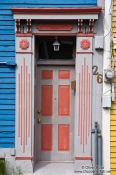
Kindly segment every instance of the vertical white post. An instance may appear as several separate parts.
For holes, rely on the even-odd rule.
[[[16,61],[17,65],[16,74],[16,166],[21,168],[24,173],[28,173],[33,172],[33,146],[34,131],[33,133],[34,127],[34,123],[33,125],[34,117],[34,59],[32,55],[33,55],[33,39],[32,34],[18,34],[16,37]]]
[[[93,44],[93,40],[92,36],[86,37],[88,36],[82,35],[84,36],[79,36],[77,37],[76,56],[76,97],[75,108],[75,153],[74,151],[75,157],[75,170],[78,174],[79,171],[82,174],[86,174],[86,170],[85,167],[92,167],[91,161],[92,163],[91,146],[91,131],[92,109],[92,70]],[[92,174],[94,173],[90,173],[88,174]]]
[[[105,3],[105,8],[104,25],[104,54],[103,69],[107,69],[111,67],[111,29],[111,16],[112,4],[112,0],[106,0]],[[102,112],[103,112],[102,119],[102,127],[103,145],[103,166],[105,171],[111,170],[110,169],[110,109],[103,109]],[[103,82],[103,95],[112,97],[111,96],[111,85],[109,84],[104,83],[104,80]],[[106,172],[105,174],[107,174]]]

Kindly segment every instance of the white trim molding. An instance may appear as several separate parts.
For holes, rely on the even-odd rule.
[[[104,25],[104,57],[103,66],[103,70],[105,69],[109,69],[111,66],[111,6],[112,0],[107,0],[109,1],[105,1],[105,8]],[[103,108],[102,111],[102,126],[103,144],[103,166],[105,171],[109,171],[110,169],[110,108]],[[111,85],[103,81],[103,97],[105,96],[109,96],[111,99]],[[106,172],[105,174],[107,174]]]

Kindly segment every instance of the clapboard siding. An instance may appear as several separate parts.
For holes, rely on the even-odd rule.
[[[9,57],[14,57],[15,56],[15,52],[7,52],[3,51],[5,52],[0,52],[0,57],[1,57],[6,57],[6,53]],[[4,59],[5,58],[3,58],[3,59]]]
[[[27,3],[33,4],[37,5],[36,4],[42,5],[41,4],[43,5],[48,4],[46,5],[55,4],[53,5],[58,4],[66,4],[64,5],[69,4],[80,4],[78,5],[84,4],[82,5],[86,4],[86,5],[90,4],[94,5],[92,4],[96,4],[96,0],[77,0],[79,1],[75,0],[55,0],[57,1],[51,0],[41,0],[43,1],[39,0],[19,0],[21,1],[13,0],[5,0],[0,3],[2,4],[9,4],[7,3],[12,4],[23,4],[21,3],[25,4],[29,4]]]
[[[14,41],[15,39],[14,35],[10,34],[8,36],[5,34],[3,35],[1,35],[0,38],[1,42],[2,40],[5,41],[3,40],[8,41],[6,40],[10,41],[8,40]]]
[[[19,0],[21,1],[13,0],[2,0],[4,1],[0,1],[0,61],[15,61],[15,28],[14,21],[11,8],[16,7],[29,7],[33,8],[42,7],[77,7],[96,6],[97,4],[97,0],[45,0]],[[0,148],[10,148],[15,147],[15,80],[16,82],[15,73],[15,68],[3,67],[0,66]]]
[[[8,99],[4,100],[5,101],[1,100],[0,101],[0,105],[15,105],[15,100],[12,100],[12,101]],[[13,93],[14,91],[14,89],[8,89],[9,91],[9,93]],[[6,90],[2,90],[3,94],[5,91]],[[8,93],[8,91],[5,92]],[[1,89],[0,91],[1,92]],[[1,94],[2,93],[0,93],[0,94]]]
[[[10,10],[2,10],[2,8],[0,14],[5,16],[6,15],[12,15],[12,11]],[[10,23],[10,22],[9,21],[9,23]]]
[[[0,22],[0,26],[14,26],[14,21],[8,21],[10,20],[6,21],[2,21]],[[5,29],[6,29],[6,28],[5,27]],[[14,29],[14,28],[13,27],[13,29]],[[12,29],[11,28],[11,30],[12,30]]]
[[[115,100],[112,104],[111,112],[110,123],[110,151],[111,167],[111,175],[112,175],[116,174],[116,97]],[[112,28],[113,36],[116,36],[116,0],[113,0],[113,6],[112,21]],[[115,90],[114,88],[115,94],[115,98],[116,96],[116,63],[114,63],[115,77],[114,81],[115,85]],[[116,52],[114,51],[113,50],[113,55],[116,60]]]
[[[9,133],[11,134],[6,136],[6,134],[4,133],[0,133],[0,137],[3,138],[12,138],[10,137],[14,138],[15,136],[15,134],[13,133]]]
[[[5,29],[4,30],[0,30],[0,35],[5,35],[14,34],[14,31],[9,29],[10,30]]]
[[[15,144],[15,76],[16,78],[15,72],[15,68],[6,67],[0,66],[0,147],[7,148],[13,148]],[[2,61],[7,61],[3,58],[2,56]],[[4,47],[2,46],[1,45],[0,50]],[[7,57],[7,53],[5,50],[6,55]],[[10,59],[13,60],[13,58]],[[1,58],[0,60],[1,62]],[[10,137],[10,141],[9,139]]]
[[[1,46],[0,49],[0,53],[1,51],[4,52],[2,51],[7,52],[5,51],[9,52],[8,51],[10,52],[13,51],[14,53],[15,47],[16,46]]]
[[[13,30],[14,32],[14,26],[8,26],[10,25],[7,26],[4,25],[0,26],[1,31],[2,30],[6,29],[9,30]],[[1,24],[1,20],[0,22]]]
[[[4,18],[3,15],[0,15],[0,20],[3,21],[9,21],[7,20],[13,21],[13,16],[11,15],[4,15]]]
[[[13,61],[14,59],[14,57],[5,57],[7,56],[3,57],[0,56],[0,61],[4,61],[5,59],[6,63],[8,61]]]
[[[0,41],[0,46],[15,46],[15,41],[6,41],[8,42],[4,41]]]

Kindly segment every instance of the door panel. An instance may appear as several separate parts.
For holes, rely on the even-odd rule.
[[[37,138],[39,142],[38,150],[39,154],[39,160],[48,161],[69,161],[73,159],[73,130],[74,108],[74,92],[71,88],[71,81],[75,80],[74,75],[74,67],[67,67],[63,66],[58,67],[56,66],[52,67],[42,66],[38,68],[38,102],[38,112],[39,110],[38,116],[39,120],[38,127],[38,138]]]
[[[42,70],[41,73],[41,79],[53,79],[53,71],[51,70]]]
[[[64,125],[60,124],[59,126],[58,124],[58,151],[69,151],[70,149],[70,127],[67,123],[67,126],[66,124]]]
[[[41,127],[41,150],[44,151],[52,151],[52,125],[50,124],[42,124]]]
[[[52,116],[53,98],[52,99],[53,95],[53,89],[52,85],[41,85],[41,112],[42,116]]]
[[[58,76],[59,74],[59,79],[70,79],[70,71],[68,70],[59,70]]]
[[[58,115],[61,116],[69,116],[70,114],[70,85],[59,85],[58,88]]]

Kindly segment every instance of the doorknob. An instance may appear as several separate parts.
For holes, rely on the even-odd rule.
[[[37,122],[40,123],[41,123],[41,116],[40,118],[41,111],[40,110],[36,113],[38,113]]]
[[[76,80],[72,80],[74,81],[71,81],[71,86],[72,90],[74,90],[75,92],[76,88]]]

